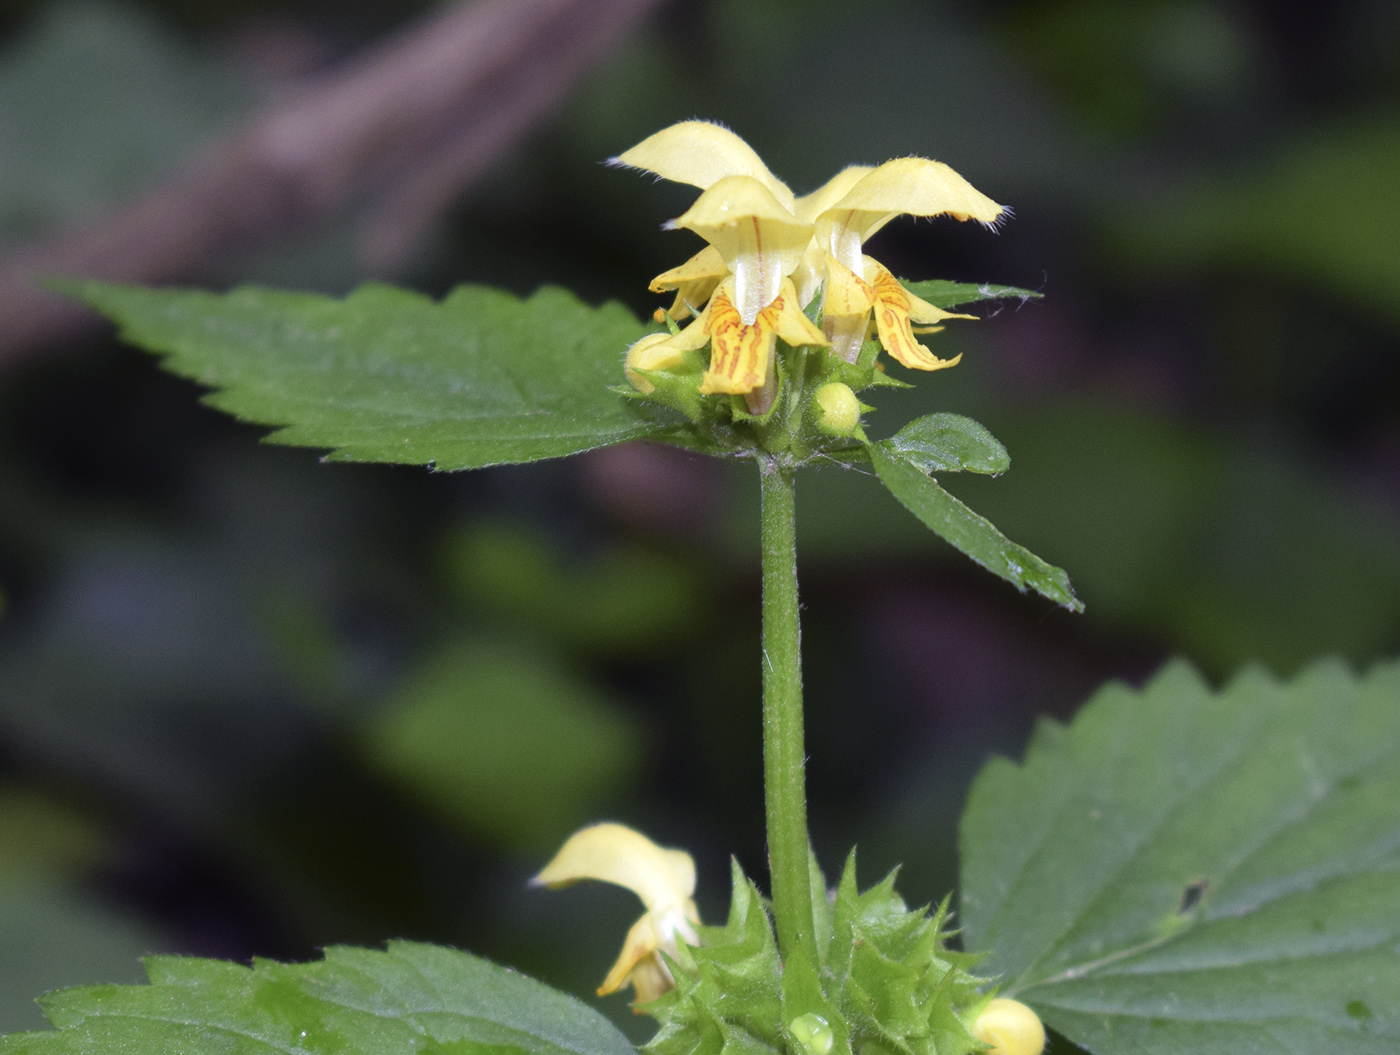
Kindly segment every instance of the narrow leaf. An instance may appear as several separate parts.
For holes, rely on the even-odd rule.
[[[1083,606],[1074,593],[1067,574],[1009,540],[990,523],[943,489],[917,466],[876,443],[867,447],[880,480],[897,500],[933,531],[976,562],[1024,591],[1028,587],[1072,611],[1082,611]]]
[[[41,1005],[58,1030],[0,1036],[0,1055],[124,1055],[131,1052],[179,1052],[183,1055],[225,1055],[230,1052],[296,1052],[311,1055],[412,1055],[419,1052],[503,1055],[636,1055],[628,1041],[596,1011],[538,982],[468,954],[426,944],[393,941],[386,951],[331,946],[320,963],[289,965],[257,960],[251,968],[214,960],[159,956],[146,959],[150,985],[102,986],[64,990],[44,998]]]
[[[987,284],[961,283],[945,280],[930,280],[915,282],[901,280],[901,284],[912,293],[937,307],[948,310],[990,300],[1014,299],[1022,302],[1043,297],[1041,293],[1016,287]]]
[[[343,299],[243,286],[224,295],[190,290],[156,290],[94,282],[62,283],[58,287],[114,319],[128,341],[165,355],[169,370],[216,389],[205,401],[246,421],[279,427],[271,442],[332,449],[335,460],[431,464],[440,469],[460,469],[557,457],[660,432],[660,411],[623,399],[607,389],[620,379],[623,353],[644,331],[628,310],[614,303],[591,309],[562,289],[546,287],[524,300],[486,286],[461,286],[440,302],[394,287],[367,284]]]
[[[1010,458],[1005,448],[984,426],[970,418],[950,413],[937,413],[914,420],[881,445],[891,453],[926,473],[968,471],[986,474],[998,474],[1010,468]]]
[[[1284,684],[1253,670],[1214,693],[1189,666],[1171,664],[1140,691],[1110,684],[1090,701],[1068,729],[1049,723],[1038,732],[1022,765],[994,759],[975,782],[962,823],[964,935],[969,949],[989,951],[979,969],[1000,975],[1006,992],[1032,1005],[1051,1026],[1098,1055],[1184,1055],[1201,1052],[1400,1053],[1400,663],[1382,665],[1360,678],[1336,661],[1326,661]]]

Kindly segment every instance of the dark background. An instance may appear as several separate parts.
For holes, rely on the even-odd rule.
[[[367,259],[356,236],[373,191],[295,234],[212,255],[187,280],[217,287],[251,279],[335,293],[382,275],[437,294],[464,280],[528,291],[548,282],[651,312],[647,280],[695,251],[693,236],[659,230],[694,194],[599,164],[670,121],[699,116],[729,123],[801,194],[845,165],[913,153],[945,160],[1017,215],[997,234],[943,220],[891,223],[868,249],[902,276],[1016,284],[1045,294],[931,338],[963,364],[879,401],[873,437],[933,409],[982,419],[1011,451],[1014,469],[1000,480],[942,481],[1014,538],[1070,572],[1088,612],[1074,617],[961,561],[861,473],[805,473],[799,503],[813,840],[828,870],[858,843],[866,882],[898,863],[910,901],[936,899],[956,884],[955,824],[968,783],[989,752],[1016,754],[1038,715],[1066,718],[1106,678],[1142,679],[1170,654],[1185,654],[1217,681],[1252,662],[1284,675],[1327,653],[1362,665],[1396,652],[1400,628],[1400,6],[1380,0],[1313,6],[1183,0],[1029,0],[969,3],[712,0],[662,5],[474,182],[394,267]],[[624,447],[547,465],[448,475],[417,468],[320,464],[316,452],[259,445],[260,432],[200,406],[198,390],[96,329],[0,361],[0,1028],[38,1028],[32,996],[61,984],[137,980],[143,951],[309,959],[323,944],[407,937],[458,944],[584,994],[602,978],[639,906],[611,888],[547,894],[523,886],[564,835],[589,819],[618,818],[697,856],[702,914],[723,918],[729,854],[762,878],[755,472],[654,447]],[[95,224],[255,112],[433,10],[415,5],[263,0],[38,1],[0,6],[0,252]],[[603,1005],[638,1037],[647,1031],[615,997]]]

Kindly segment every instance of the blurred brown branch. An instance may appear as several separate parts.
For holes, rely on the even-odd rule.
[[[369,203],[359,249],[367,268],[383,272],[401,262],[423,232],[460,193],[551,113],[579,77],[606,55],[658,0],[480,0],[449,6],[309,83],[293,97],[260,113],[137,201],[100,220],[22,248],[0,263],[0,367],[97,325],[94,317],[35,286],[35,276],[67,274],[152,283],[195,279],[228,253],[283,239],[363,199]]]

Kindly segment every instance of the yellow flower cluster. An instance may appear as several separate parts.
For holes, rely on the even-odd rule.
[[[906,367],[931,371],[954,365],[959,358],[940,359],[917,340],[914,323],[933,324],[956,316],[913,296],[882,264],[863,253],[863,242],[896,216],[950,216],[993,224],[1006,212],[945,164],[920,158],[899,158],[875,167],[849,166],[811,194],[796,198],[740,137],[718,124],[688,120],[661,130],[612,161],[702,189],[702,194],[684,214],[667,225],[697,233],[709,244],[687,262],[653,279],[652,291],[677,293],[669,314],[676,319],[697,318],[678,334],[654,334],[640,340],[629,351],[626,374],[638,391],[651,391],[648,371],[675,368],[686,353],[711,345],[710,359],[699,389],[701,393],[744,395],[752,407],[770,405],[775,381],[774,343],[828,346],[845,361],[854,362],[872,327],[885,351]],[[820,291],[823,295],[821,329],[811,323],[802,310]]]

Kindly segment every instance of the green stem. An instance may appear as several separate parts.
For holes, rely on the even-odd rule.
[[[762,492],[763,726],[765,799],[772,903],[780,949],[785,959],[795,948],[805,949],[812,964],[816,962],[808,860],[799,618],[796,567],[793,471],[772,459],[759,461]]]

